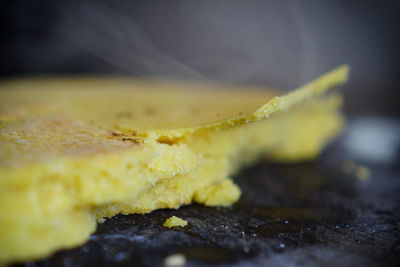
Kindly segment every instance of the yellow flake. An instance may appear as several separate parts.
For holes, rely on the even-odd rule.
[[[166,219],[166,220],[163,225],[163,226],[168,228],[177,227],[184,227],[188,225],[188,223],[187,221],[175,216],[173,216]]]

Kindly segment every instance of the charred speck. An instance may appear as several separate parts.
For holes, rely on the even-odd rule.
[[[138,144],[140,143],[136,140],[132,138],[125,137],[120,140],[125,141],[130,141],[134,143]]]

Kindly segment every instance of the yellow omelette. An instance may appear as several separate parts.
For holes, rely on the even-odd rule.
[[[230,178],[242,167],[263,159],[286,162],[313,159],[329,141],[339,134],[344,124],[344,119],[340,111],[342,100],[339,94],[328,90],[345,82],[348,75],[348,66],[342,66],[283,96],[277,91],[260,88],[230,88],[212,84],[138,80],[132,78],[110,77],[68,78],[35,78],[3,81],[0,85],[0,264],[42,258],[58,250],[83,244],[96,229],[96,221],[119,214],[146,213],[163,208],[176,208],[194,201],[210,206],[229,206],[240,198],[240,190]]]

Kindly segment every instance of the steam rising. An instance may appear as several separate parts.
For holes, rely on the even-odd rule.
[[[282,89],[292,89],[343,63],[349,63],[352,67],[352,82],[359,81],[370,84],[384,77],[389,67],[385,65],[384,49],[377,49],[379,39],[376,33],[364,30],[370,26],[366,23],[360,23],[346,7],[332,2],[327,3],[288,1],[192,1],[162,1],[156,5],[146,1],[140,4],[129,1],[118,3],[102,1],[66,2],[57,6],[58,11],[54,25],[49,26],[55,39],[55,46],[37,46],[41,49],[21,55],[24,59],[29,58],[36,62],[32,67],[37,67],[37,60],[51,68],[64,66],[71,62],[90,66],[91,70],[106,72],[131,74],[135,76],[166,77],[268,85]],[[88,57],[94,55],[98,62]],[[47,52],[50,56],[40,57]]]
[[[170,32],[179,40],[186,35],[192,39],[185,42],[178,42],[175,49],[163,52],[129,14],[113,9],[105,4],[97,3],[85,3],[69,5],[67,11],[63,13],[58,33],[69,43],[88,52],[118,69],[132,74],[200,79],[220,80],[236,83],[246,83],[250,81],[258,83],[268,82],[281,86],[288,75],[292,75],[291,87],[299,85],[317,74],[313,40],[304,23],[301,6],[273,2],[268,9],[261,2],[247,6],[233,1],[227,6],[212,2],[200,3],[196,1],[181,1],[177,20],[183,25],[179,32]],[[163,31],[172,31],[171,27],[162,30],[162,22],[152,21]]]
[[[133,20],[121,13],[114,11],[108,6],[97,3],[84,3],[73,6],[74,11],[66,12],[67,16],[63,17],[62,25],[60,32],[69,42],[122,70],[132,73],[137,72],[138,67],[140,72],[150,73],[156,76],[173,76],[179,74],[183,74],[187,77],[192,78],[205,78],[200,73],[162,52],[150,41],[142,30]]]

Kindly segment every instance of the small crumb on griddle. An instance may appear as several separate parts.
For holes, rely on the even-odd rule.
[[[177,227],[183,227],[187,226],[188,222],[187,221],[175,216],[171,216],[173,217],[169,217],[164,223],[163,226],[168,228]]]
[[[186,258],[185,255],[181,254],[172,254],[164,259],[163,263],[165,267],[180,267],[184,266],[186,262]]]
[[[368,168],[365,166],[357,164],[351,160],[346,160],[342,162],[341,167],[342,171],[348,174],[351,174],[356,176],[356,178],[362,181],[364,181],[368,180],[371,174],[369,168]]]

